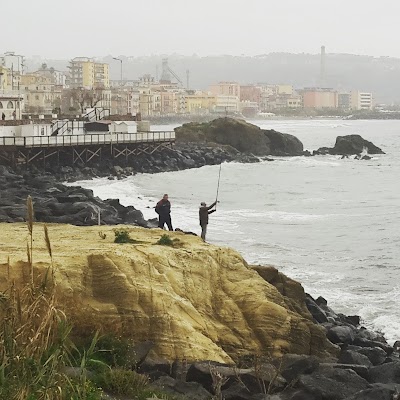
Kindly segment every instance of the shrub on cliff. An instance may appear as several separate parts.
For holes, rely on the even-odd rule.
[[[180,247],[181,243],[181,242],[179,239],[175,238],[176,239],[172,239],[166,234],[165,234],[161,236],[161,237],[156,243],[156,245],[166,246],[173,247]]]
[[[114,243],[137,243],[137,241],[136,241],[130,237],[130,235],[128,231],[124,229],[116,229],[114,230],[115,238]]]

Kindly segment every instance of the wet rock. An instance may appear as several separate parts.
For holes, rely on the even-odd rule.
[[[386,154],[380,148],[376,146],[371,142],[364,139],[359,135],[347,135],[345,136],[338,136],[336,140],[335,146],[332,148],[328,148],[324,147],[317,150],[315,154],[321,155],[325,154],[340,155],[359,155],[365,151],[369,154]],[[360,157],[357,158],[360,159]]]
[[[336,400],[346,399],[358,392],[367,389],[368,385],[368,382],[353,371],[349,369],[324,368],[323,370],[318,370],[310,375],[302,375],[299,379],[298,386],[307,392],[319,399],[329,399]]]
[[[384,388],[382,387],[380,388],[372,388],[364,390],[359,392],[347,399],[348,400],[392,400],[394,399],[393,394],[394,396],[395,391],[388,388]]]
[[[193,400],[211,400],[212,394],[205,389],[199,383],[193,382],[186,382],[178,381],[169,376],[163,376],[158,379],[151,384],[151,388],[158,389],[167,394],[174,396],[179,396],[183,395],[187,398]]]
[[[345,350],[343,351],[342,351],[339,357],[338,362],[344,364],[363,365],[367,367],[371,367],[372,363],[367,356],[351,350]]]
[[[310,374],[316,370],[319,366],[319,362],[317,358],[308,356],[296,355],[285,355],[279,362],[279,367],[282,377],[286,379],[288,383],[295,381],[301,375],[306,374]]]
[[[387,356],[386,352],[381,348],[379,347],[369,348],[371,347],[365,347],[363,348],[358,349],[360,350],[356,350],[357,352],[366,356],[367,356],[371,363],[375,366],[379,365],[384,363]]]
[[[353,343],[355,338],[355,334],[353,329],[347,326],[334,326],[328,330],[327,335],[328,338],[332,343],[337,344],[341,343],[345,344],[349,344]]]
[[[371,382],[378,383],[393,383],[400,384],[400,362],[392,362],[386,363],[381,365],[370,368],[370,376]]]

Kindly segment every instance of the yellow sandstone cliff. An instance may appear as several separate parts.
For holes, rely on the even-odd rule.
[[[175,248],[155,244],[162,234],[161,230],[126,227],[139,244],[114,244],[113,227],[80,227],[65,225],[48,225],[56,271],[57,292],[61,306],[74,323],[78,333],[87,334],[100,327],[105,332],[132,338],[136,341],[151,340],[155,342],[155,352],[165,359],[209,360],[231,362],[246,354],[270,354],[277,356],[286,353],[294,353],[327,356],[335,353],[335,348],[326,340],[323,329],[314,324],[304,304],[304,292],[300,284],[287,278],[271,267],[250,267],[236,251],[203,243],[198,237],[176,233],[170,234],[171,238],[179,239]],[[18,284],[30,281],[26,253],[27,229],[25,224],[0,224],[0,290],[5,290],[12,279]],[[33,258],[36,276],[45,272],[50,261],[45,245],[42,225],[34,225],[34,251]],[[99,231],[106,235],[105,240],[99,236]],[[10,268],[6,263],[10,256]]]

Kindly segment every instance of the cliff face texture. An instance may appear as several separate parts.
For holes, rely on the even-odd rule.
[[[324,330],[313,323],[304,303],[304,292],[301,286],[270,267],[249,267],[240,255],[233,250],[205,244],[197,237],[178,233],[169,234],[176,240],[174,248],[155,244],[162,234],[160,230],[127,227],[132,238],[141,242],[136,244],[113,244],[114,234],[112,227],[78,227],[66,225],[48,225],[56,271],[56,284],[61,306],[73,321],[77,332],[83,334],[99,327],[105,332],[132,338],[136,341],[153,340],[157,355],[168,359],[209,360],[231,362],[243,355],[272,353],[275,357],[285,353],[293,353],[329,356],[335,352],[333,345],[326,340]],[[0,290],[4,291],[12,279],[18,284],[29,281],[26,251],[27,227],[23,224],[0,224],[1,239],[0,254]],[[45,243],[42,226],[38,223],[34,228],[34,250],[33,259],[36,277],[43,275],[50,262]],[[105,239],[100,238],[99,231],[106,235]],[[10,269],[6,266],[10,256]]]

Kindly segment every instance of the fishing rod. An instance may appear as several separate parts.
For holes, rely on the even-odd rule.
[[[218,199],[220,185],[221,171],[222,167],[222,163],[221,162],[219,170],[218,183],[217,187],[216,202],[215,209],[218,201]]]

